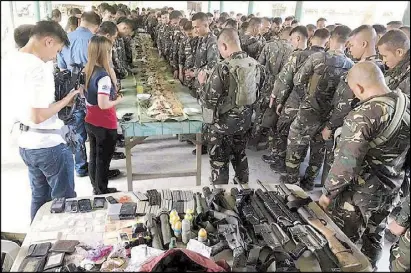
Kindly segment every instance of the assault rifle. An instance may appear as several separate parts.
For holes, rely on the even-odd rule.
[[[208,208],[221,212],[225,210],[229,210],[238,212],[236,210],[236,209],[231,206],[227,201],[224,196],[224,194],[225,190],[221,188],[217,188],[212,184],[210,184],[214,187],[212,192],[209,187],[203,187],[203,192],[206,202]]]
[[[265,192],[260,189],[256,191],[259,198],[263,200],[264,205],[273,216],[275,220],[283,229],[287,230],[296,244],[296,248],[290,253],[293,258],[297,259],[307,250],[313,253],[317,259],[323,272],[331,272],[340,271],[337,261],[327,247],[327,241],[317,232],[309,226],[302,224],[302,220],[297,216],[293,215],[290,210],[279,195],[273,192],[269,192],[258,179],[257,183],[263,188]]]
[[[323,242],[327,242],[324,247],[328,245],[335,257],[342,271],[349,272],[357,272],[361,268],[361,264],[357,258],[352,253],[351,249],[347,249],[336,237],[336,231],[331,227],[326,225],[323,219],[319,219],[307,205],[312,202],[311,198],[301,198],[287,188],[284,183],[281,183],[279,187],[284,193],[288,202],[287,205],[291,210],[296,210],[301,217],[312,227],[304,231],[310,230],[308,232],[317,231],[322,234],[325,238]],[[328,253],[320,253],[318,250],[316,254],[318,259],[322,259],[329,256]],[[261,182],[258,183],[262,186]]]

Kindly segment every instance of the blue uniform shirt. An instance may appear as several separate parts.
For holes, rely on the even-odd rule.
[[[61,69],[65,69],[72,70],[71,64],[75,63],[80,65],[85,66],[87,62],[88,49],[88,45],[91,38],[94,34],[86,28],[82,27],[78,27],[76,30],[68,34],[68,36],[70,43],[70,47],[64,47],[60,53],[57,56],[58,67]]]

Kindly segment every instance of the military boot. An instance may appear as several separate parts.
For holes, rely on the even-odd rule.
[[[269,154],[271,155],[262,155],[262,160],[266,163],[271,164],[275,163],[276,157],[274,154]]]
[[[286,173],[286,170],[285,159],[280,157],[276,157],[276,158],[272,164],[270,166],[271,170],[278,173]]]
[[[312,191],[314,188],[314,179],[306,177],[305,175],[301,180],[300,183],[300,187],[305,191]]]
[[[287,174],[288,175],[281,175],[280,178],[280,182],[287,184],[297,184],[299,183],[299,179],[294,178],[291,176]]]

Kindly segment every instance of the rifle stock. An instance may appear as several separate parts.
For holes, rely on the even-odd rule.
[[[332,252],[336,257],[339,263],[341,269],[345,272],[354,272],[359,270],[362,266],[358,259],[352,254],[350,249],[348,249],[338,240],[336,236],[336,232],[331,228],[325,226],[321,220],[317,218],[313,218],[304,206],[297,209],[297,211],[308,223],[325,237]],[[302,198],[297,196],[292,192],[291,192],[282,182],[280,186],[286,195],[287,201],[294,201]]]

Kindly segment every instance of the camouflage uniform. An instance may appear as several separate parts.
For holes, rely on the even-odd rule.
[[[166,30],[164,34],[164,55],[167,61],[168,60],[171,65],[172,51],[173,51],[174,35],[177,33],[175,32],[180,32],[180,29],[178,25],[177,26],[169,25]]]
[[[223,62],[219,62],[211,72],[205,85],[201,86],[200,99],[203,108],[212,109],[219,116],[214,118],[214,123],[207,124],[206,129],[205,139],[208,144],[208,152],[210,157],[211,173],[211,179],[214,184],[228,184],[229,174],[229,162],[230,160],[235,171],[235,176],[243,183],[248,183],[249,175],[248,163],[245,151],[247,141],[246,134],[251,126],[252,106],[245,106],[242,108],[234,108],[223,114],[218,114],[218,109],[224,102],[228,94],[230,80],[229,69],[227,63],[232,58],[239,59],[243,59],[247,57],[246,52],[236,52]],[[264,67],[260,66],[262,71],[260,79],[260,88],[263,88],[265,81],[265,76]]]
[[[265,128],[261,127],[261,125],[265,111],[268,110],[271,92],[273,88],[275,79],[277,75],[281,70],[287,61],[290,55],[293,50],[291,45],[287,41],[283,40],[276,40],[265,44],[258,59],[259,63],[265,66],[267,72],[269,76],[268,83],[266,88],[260,96],[260,100],[256,103],[255,108],[256,116],[253,128],[251,134],[252,142],[255,142],[258,146],[258,143],[263,143],[267,141],[268,135],[270,131],[270,128]]]
[[[158,41],[158,37],[160,30],[163,26],[164,25],[160,22],[158,22],[158,23],[155,27],[153,32],[154,36],[154,45],[158,50],[159,48]]]
[[[402,92],[410,96],[410,51],[408,51],[407,54],[403,60],[395,67],[391,70],[388,70],[386,74],[386,80],[388,87],[392,90],[399,88]]]
[[[269,42],[273,40],[278,40],[280,39],[278,34],[271,31],[268,32],[263,35],[263,36],[266,41]]]
[[[188,38],[184,48],[184,53],[182,58],[184,59],[184,63],[183,68],[184,71],[190,69],[194,68],[194,59],[196,55],[197,46],[200,40],[200,37],[191,37],[193,38]],[[184,85],[186,85],[192,92],[192,96],[196,97],[196,91],[194,85],[195,78],[191,78],[189,79],[185,77],[184,80]]]
[[[274,135],[273,148],[271,153],[281,161],[285,161],[287,146],[287,140],[291,124],[296,117],[301,103],[304,99],[306,93],[305,86],[294,87],[293,78],[297,72],[308,58],[311,55],[317,52],[324,52],[324,48],[315,46],[302,50],[297,50],[292,53],[287,63],[281,71],[274,85],[273,94],[276,98],[276,103],[283,105],[283,109],[277,123],[277,131]],[[307,168],[305,177],[314,180],[317,170],[322,166],[322,157],[318,157],[319,153],[316,149],[316,141],[310,141],[311,153],[309,167]]]
[[[253,36],[246,34],[242,34],[244,35],[240,35],[241,48],[251,57],[257,60],[259,59],[260,54],[264,47],[266,42],[264,38],[261,36]]]
[[[386,222],[387,217],[392,209],[392,203],[398,193],[404,177],[403,165],[405,161],[406,154],[410,146],[409,140],[410,136],[410,127],[403,122],[393,136],[384,143],[372,148],[370,144],[390,123],[393,119],[395,109],[384,102],[374,100],[375,96],[358,104],[356,108],[351,111],[345,119],[340,139],[335,150],[335,159],[323,188],[323,193],[332,200],[330,213],[333,220],[352,241],[356,242],[362,237],[363,243],[361,251],[369,258],[374,268],[381,254]],[[399,90],[377,97],[387,97],[396,100]]]
[[[166,30],[166,29],[168,25],[161,24],[159,28],[158,27],[157,38],[157,46],[158,50],[163,58],[164,56],[164,37]]]
[[[170,53],[170,64],[173,70],[174,71],[179,69],[179,57],[180,45],[183,44],[183,41],[185,37],[184,33],[179,29],[181,28],[175,28],[174,31],[172,41],[172,45]]]
[[[210,32],[214,33],[212,34],[215,35],[217,38],[219,34],[221,30],[222,29],[215,27],[217,28],[215,28]]]
[[[348,114],[354,107],[358,101],[355,97],[352,91],[349,87],[346,81],[346,74],[342,76],[333,98],[333,107],[331,111],[327,122],[325,126],[332,130],[332,136],[333,136],[336,129],[342,126],[344,119]],[[331,139],[327,141],[326,146],[325,158],[324,162],[322,178],[322,183],[323,185],[333,162],[334,158],[334,150],[333,152],[334,140],[331,136]],[[375,63],[382,71],[384,74],[385,68],[383,62],[379,59],[377,55],[372,56],[368,57],[364,61],[371,61]]]
[[[291,123],[288,139],[288,146],[286,155],[287,183],[299,183],[299,171],[301,163],[304,159],[310,140],[314,143],[315,151],[319,153],[316,157],[320,158],[324,158],[325,146],[321,133],[320,133],[332,107],[331,103],[341,75],[352,67],[353,63],[341,52],[332,50],[327,52],[318,52],[311,55],[298,71],[294,78],[294,85],[298,88],[308,85],[308,94],[301,104],[295,120]],[[328,81],[327,86],[322,86],[323,82],[315,84],[314,75],[324,75],[325,78],[332,74],[334,79],[328,78],[322,81]],[[319,168],[313,168],[311,170],[317,174],[310,174],[314,176],[319,173]],[[309,184],[313,181],[307,181]]]
[[[127,69],[123,60],[124,43],[121,37],[118,37],[115,41],[113,46],[112,49],[112,60],[114,68],[114,70],[118,79],[124,79],[127,75]]]
[[[395,220],[399,225],[407,228],[406,232],[400,238],[398,242],[391,246],[390,265],[390,272],[410,272],[410,194],[408,193],[406,200],[400,205],[401,209],[399,214]]]
[[[155,41],[156,41],[155,38],[156,35],[155,34],[156,28],[158,24],[158,21],[156,17],[152,17],[148,19],[146,23],[147,27],[147,31],[150,35],[152,40]],[[156,44],[153,46],[156,47]]]
[[[131,44],[132,37],[130,36],[128,36],[123,38],[124,42],[124,49],[125,59],[125,63],[127,67],[132,64],[132,42]]]

